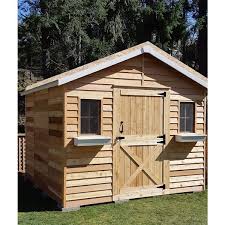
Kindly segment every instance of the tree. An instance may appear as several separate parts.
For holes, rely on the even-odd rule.
[[[18,47],[18,67],[24,71],[29,71],[25,73],[20,72],[19,83],[23,80],[27,80],[27,74],[33,74],[34,78],[44,79],[114,53],[145,41],[150,41],[164,50],[205,75],[207,75],[207,0],[94,0],[19,0]],[[28,82],[21,82],[26,84],[37,81],[32,79]]]
[[[18,131],[19,133],[23,133],[25,132],[24,128],[25,122],[25,97],[20,94],[25,90],[25,89],[27,86],[36,82],[43,79],[42,77],[37,77],[29,70],[23,69],[19,69],[18,72]]]
[[[206,76],[207,76],[207,0],[199,0],[198,3],[198,25],[199,34],[198,35],[198,39],[197,43],[198,51],[199,57],[198,55],[199,72]]]
[[[201,48],[200,44],[204,42],[205,25],[201,28],[200,24],[204,24],[206,11],[200,9],[202,0],[129,0],[99,0],[95,1],[87,0],[56,0],[52,1],[48,0],[24,0],[29,6],[29,13],[20,18],[19,31],[19,66],[22,68],[31,68],[35,75],[34,68],[40,71],[44,78],[60,73],[134,45],[146,41],[150,41],[169,53],[180,59],[196,69],[200,68],[203,64],[205,53],[200,58],[196,52],[195,47]],[[198,22],[189,26],[189,21],[196,21]]]

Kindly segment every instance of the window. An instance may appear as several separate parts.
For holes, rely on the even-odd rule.
[[[100,134],[100,119],[101,105],[101,101],[99,100],[90,100],[84,99],[82,100],[81,101],[81,134]]]
[[[194,132],[194,103],[182,102],[184,103],[180,103],[180,132]]]

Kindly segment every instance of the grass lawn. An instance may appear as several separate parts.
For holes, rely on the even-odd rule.
[[[110,224],[115,225],[144,225],[142,224],[151,225],[207,225],[207,192],[184,194],[179,194],[146,198],[142,199],[134,200],[121,204],[116,204],[112,203],[108,204],[103,204],[92,206],[81,207],[80,211],[70,212],[64,212],[56,211],[56,206],[54,201],[43,199],[40,197],[40,193],[35,193],[35,190],[31,190],[29,186],[19,187],[19,211],[18,218],[19,224],[28,225],[75,225],[79,224],[90,225],[106,225]]]
[[[81,210],[74,212],[66,212],[64,213],[55,211],[37,212],[19,212],[19,224],[30,225],[45,225],[49,224],[68,225],[82,224],[89,225],[105,225],[110,224],[117,225],[127,225],[136,224],[140,225],[144,224],[165,225],[200,225],[207,224],[207,195],[206,191],[201,193],[185,194],[147,198],[136,200],[130,200],[129,202],[118,205],[112,204],[114,203],[82,207]]]

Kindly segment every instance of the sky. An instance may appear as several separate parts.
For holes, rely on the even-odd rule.
[[[22,3],[26,0],[18,0],[18,17],[21,18],[24,14],[24,16],[29,15],[30,11],[29,10],[29,5],[27,3],[22,5],[24,6],[22,7],[21,8]]]

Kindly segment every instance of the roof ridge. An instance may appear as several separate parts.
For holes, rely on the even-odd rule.
[[[99,59],[97,59],[93,61],[88,63],[72,69],[61,73],[45,79],[37,82],[28,86],[27,86],[26,90],[30,90],[34,88],[40,84],[49,83],[46,81],[50,81],[51,82],[53,78],[61,78],[63,76],[71,75],[71,73],[79,71],[84,68],[87,67],[92,64],[101,62],[102,61],[106,61],[107,59],[107,58],[115,56],[121,54],[125,53],[126,51],[130,51],[130,50],[138,48],[145,44],[150,43],[149,41],[142,43],[120,51],[104,57]]]
[[[166,57],[168,57],[174,61],[175,61],[181,65],[187,67],[185,68],[195,73],[200,75],[200,77],[201,75],[203,79],[207,80],[207,78],[203,75],[186,64],[180,60],[164,51],[155,45],[148,41],[148,42],[152,48],[154,48],[161,52],[161,54],[164,54],[168,56]]]
[[[29,92],[29,93],[33,92],[47,88],[61,85],[90,74],[106,68],[129,59],[144,53],[148,53],[152,55],[178,71],[203,86],[207,88],[207,81],[208,79],[198,72],[193,69],[182,62],[148,41],[134,46],[129,48],[112,54],[83,65],[70,70],[40,81],[28,86],[25,90],[25,94]]]

